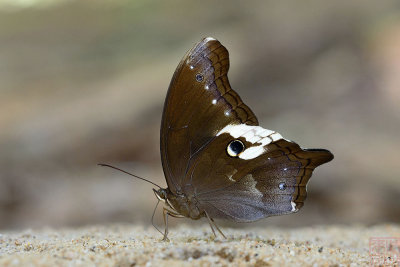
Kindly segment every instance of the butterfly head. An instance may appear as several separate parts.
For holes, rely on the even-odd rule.
[[[153,188],[153,192],[154,192],[158,200],[166,202],[167,198],[167,190],[162,188],[161,188],[157,190]]]

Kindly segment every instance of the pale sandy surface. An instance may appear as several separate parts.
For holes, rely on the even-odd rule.
[[[230,265],[243,266],[369,266],[369,237],[377,237],[400,236],[400,225],[383,225],[370,227],[356,226],[323,226],[293,229],[268,228],[223,229],[229,239],[212,238],[211,233],[207,225],[201,227],[181,226],[170,230],[170,242],[160,242],[161,235],[153,229],[136,226],[115,224],[106,226],[91,226],[74,229],[55,229],[27,230],[19,232],[1,232],[0,237],[0,266],[181,266],[185,265],[202,266],[226,266]]]

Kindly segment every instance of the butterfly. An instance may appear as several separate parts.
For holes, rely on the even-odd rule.
[[[306,186],[315,168],[333,159],[333,154],[326,149],[304,149],[294,142],[285,139],[277,132],[260,127],[256,116],[231,87],[227,75],[229,67],[229,57],[227,49],[217,40],[209,37],[202,40],[189,50],[180,62],[172,78],[166,97],[162,118],[160,136],[160,149],[163,169],[168,187],[153,190],[158,200],[164,201],[163,215],[165,228],[162,240],[168,240],[168,217],[199,219],[203,217],[207,219],[214,234],[216,229],[225,237],[213,219],[222,219],[238,222],[253,222],[270,216],[296,213],[303,205],[307,195]]]

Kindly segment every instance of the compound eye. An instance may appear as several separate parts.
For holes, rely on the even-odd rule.
[[[238,157],[239,155],[245,148],[244,143],[239,140],[234,140],[230,142],[227,147],[227,152],[229,156],[234,157]]]

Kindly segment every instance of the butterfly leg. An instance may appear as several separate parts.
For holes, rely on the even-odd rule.
[[[155,225],[154,220],[154,216],[157,209],[158,205],[160,201],[159,199],[155,207],[151,218],[151,222],[154,228],[163,235],[162,231],[158,229],[159,228]]]
[[[205,212],[206,216],[208,220],[213,233],[216,238],[216,234],[214,229],[213,226],[215,226],[215,227],[222,236],[226,239],[226,237],[216,224],[214,220],[211,218],[209,216],[207,212]]]
[[[226,237],[215,222],[214,221],[211,217],[210,220],[211,220],[218,231],[226,240],[227,238]]]
[[[168,232],[168,215],[172,216],[171,217],[179,218],[183,218],[185,217],[181,215],[168,209],[164,207],[163,208],[163,214],[165,229],[164,236],[162,240],[163,241],[169,241],[168,236],[167,238]]]
[[[213,227],[213,225],[209,217],[208,216],[207,214],[207,218],[209,222],[210,227],[215,237],[217,237],[215,231]]]

